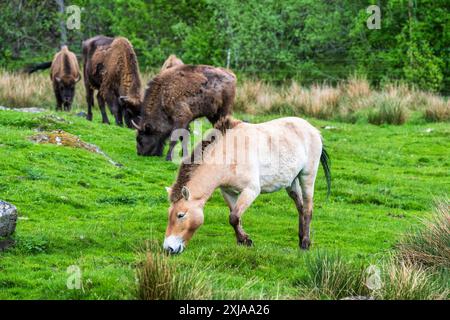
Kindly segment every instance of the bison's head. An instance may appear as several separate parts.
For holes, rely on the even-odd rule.
[[[63,103],[64,107],[66,110],[70,110],[73,100],[75,93],[75,86],[77,82],[81,79],[81,75],[76,78],[75,78],[71,76],[64,76],[66,77],[58,78],[60,77],[55,77],[55,85],[62,103]]]
[[[165,138],[166,139],[168,135],[149,125],[143,125],[143,127],[139,126],[133,121],[132,122],[133,126],[137,129],[137,134],[136,138],[137,146],[137,154],[143,156],[161,156],[163,152]]]
[[[140,121],[141,106],[142,102],[138,99],[132,99],[127,96],[120,96],[119,98],[119,102],[124,112],[125,122],[128,127],[129,128],[133,128],[132,121],[135,123],[139,123]]]

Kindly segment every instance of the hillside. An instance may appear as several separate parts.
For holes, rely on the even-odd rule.
[[[135,150],[135,134],[132,130],[99,124],[98,111],[92,123],[74,115],[50,112],[31,114],[0,110],[0,198],[17,206],[20,215],[15,236],[16,246],[0,253],[0,299],[65,299],[69,298],[98,299],[135,298],[135,269],[137,252],[147,239],[163,240],[167,219],[168,200],[164,187],[171,185],[177,175],[177,165],[156,157],[146,158],[137,156]],[[284,191],[259,197],[244,216],[245,225],[255,244],[253,248],[236,247],[233,230],[228,223],[228,210],[217,191],[205,210],[205,223],[182,255],[174,256],[180,269],[189,268],[195,265],[208,270],[217,297],[298,297],[298,284],[305,276],[304,265],[306,257],[320,250],[339,251],[349,260],[375,264],[385,257],[402,234],[430,212],[434,198],[447,196],[450,189],[450,128],[447,123],[408,123],[402,126],[376,126],[365,124],[349,124],[311,119],[312,123],[321,129],[332,163],[332,195],[327,202],[325,180],[321,169],[316,183],[315,209],[312,225],[312,247],[310,252],[299,252],[297,244],[297,214],[293,203]],[[32,135],[59,129],[78,136],[82,141],[96,145],[122,167],[113,165],[104,156],[84,149],[50,144],[37,144],[29,140]],[[82,271],[82,290],[67,290],[67,267],[77,265]],[[276,116],[246,116],[251,122],[259,122]]]

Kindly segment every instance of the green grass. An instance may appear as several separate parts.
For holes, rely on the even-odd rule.
[[[132,130],[99,124],[99,113],[92,123],[73,115],[57,114],[67,121],[49,120],[50,113],[33,115],[0,110],[0,199],[16,204],[20,215],[15,236],[18,245],[0,254],[0,299],[136,299],[136,270],[139,249],[147,239],[162,240],[166,229],[168,201],[164,187],[172,184],[177,174],[177,165],[156,157],[137,157],[135,150],[135,134]],[[297,235],[297,215],[294,204],[284,191],[260,196],[244,215],[244,227],[254,242],[253,248],[236,247],[233,229],[228,225],[228,210],[217,191],[205,207],[205,222],[182,255],[170,257],[179,270],[188,270],[193,267],[207,270],[214,298],[300,298],[300,284],[308,278],[307,266],[308,258],[319,250],[338,250],[345,261],[375,265],[388,256],[403,233],[419,223],[419,219],[429,214],[435,197],[448,197],[450,189],[450,126],[445,123],[421,124],[408,123],[402,126],[351,124],[310,119],[318,127],[329,125],[337,129],[322,131],[332,162],[332,196],[326,201],[326,183],[321,169],[316,183],[315,208],[312,224],[312,246],[310,252],[299,251]],[[98,146],[122,167],[115,167],[102,156],[85,150],[53,145],[37,145],[27,139],[37,128],[62,129]],[[80,266],[82,273],[83,290],[70,290],[66,288],[67,268],[72,265]],[[267,120],[276,116],[244,117],[253,122]]]

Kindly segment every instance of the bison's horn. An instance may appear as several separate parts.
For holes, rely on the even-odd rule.
[[[119,99],[120,102],[123,103],[129,100],[129,97],[127,96],[120,96]]]
[[[81,75],[79,74],[75,81],[76,82],[80,81],[81,79]]]
[[[133,121],[135,120],[131,120],[132,125],[138,130],[140,131],[142,129]]]

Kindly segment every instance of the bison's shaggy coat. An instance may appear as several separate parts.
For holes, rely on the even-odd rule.
[[[64,106],[64,110],[70,111],[75,91],[75,85],[81,78],[80,68],[75,54],[70,51],[67,46],[63,46],[60,51],[56,53],[51,64],[50,78],[52,82],[57,104],[57,110],[62,110],[62,106]]]
[[[131,127],[131,120],[139,116],[141,101],[140,95],[141,85],[138,62],[133,47],[127,39],[122,37],[112,38],[101,36],[97,36],[83,42],[83,48],[84,70],[88,109],[87,119],[92,121],[92,107],[94,103],[93,96],[94,90],[98,90],[97,100],[102,114],[103,123],[109,123],[105,110],[105,101],[109,107],[115,118],[117,124],[122,125],[124,119],[128,127]]]
[[[172,54],[172,55],[169,56],[164,63],[160,71],[162,72],[163,71],[176,66],[182,65],[184,64],[182,60],[180,60],[177,56]]]
[[[174,129],[188,129],[190,121],[200,117],[206,117],[213,125],[222,117],[231,113],[235,95],[236,83],[236,77],[231,71],[206,65],[178,65],[163,71],[149,82],[142,105],[141,120],[138,126],[137,143],[137,152],[141,155],[162,155],[165,140],[169,137]],[[170,161],[172,152],[177,140],[172,139],[167,157]]]

